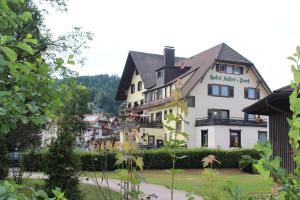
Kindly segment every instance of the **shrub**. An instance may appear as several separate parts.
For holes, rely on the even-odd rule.
[[[78,173],[80,169],[80,160],[79,155],[75,153],[73,148],[74,140],[72,135],[68,132],[63,132],[65,133],[60,133],[57,139],[51,142],[49,151],[45,153],[45,157],[44,162],[45,160],[44,172],[49,177],[45,180],[46,184],[46,190],[50,195],[52,189],[56,187],[61,188],[65,195],[67,199],[72,200],[77,200],[81,199],[79,187],[79,182]]]
[[[8,152],[6,144],[5,138],[0,132],[0,180],[1,180],[5,179],[8,175],[8,168],[9,170],[8,165],[9,164],[8,161],[7,154]]]
[[[254,159],[249,155],[243,155],[241,160],[239,162],[239,168],[243,171],[249,173],[256,173],[256,171],[253,166],[254,162],[255,164],[255,159]]]
[[[222,163],[220,164],[215,163],[213,167],[216,168],[239,168],[239,162],[242,158],[243,155],[250,155],[254,159],[259,159],[259,155],[258,152],[252,149],[224,150],[217,149],[199,148],[193,149],[181,149],[176,151],[176,155],[179,156],[187,155],[188,157],[178,161],[176,164],[176,168],[189,169],[196,169],[203,168],[201,160],[209,155],[215,155],[216,159]],[[75,152],[80,157],[81,163],[81,171],[100,171],[104,169],[106,163],[105,160],[107,160],[107,170],[114,170],[118,167],[115,164],[116,160],[114,152]],[[148,150],[136,152],[135,154],[143,156],[144,166],[145,169],[171,169],[172,163],[169,153],[164,149],[156,149],[154,150]],[[35,171],[42,171],[45,156],[45,152],[37,152],[33,154],[31,153],[24,155],[24,160],[26,160],[26,168]]]

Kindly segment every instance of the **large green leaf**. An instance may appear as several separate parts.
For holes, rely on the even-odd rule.
[[[4,133],[5,134],[9,132],[10,128],[7,124],[2,124],[1,127],[0,131],[1,129],[1,133]]]
[[[7,112],[6,109],[5,109],[1,107],[0,108],[0,116],[6,115]]]
[[[15,62],[17,58],[17,55],[15,51],[8,47],[1,47],[1,49],[4,53],[10,60],[10,61]]]
[[[20,19],[25,22],[26,22],[32,19],[32,13],[28,11],[23,12],[22,14],[18,16],[19,18]]]
[[[28,53],[32,55],[34,54],[34,52],[30,45],[29,45],[25,43],[21,43],[17,44],[17,47]]]

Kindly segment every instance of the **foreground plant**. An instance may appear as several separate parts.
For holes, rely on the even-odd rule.
[[[52,198],[49,198],[46,192],[42,190],[36,191],[34,189],[30,188],[23,188],[20,186],[11,184],[6,181],[5,181],[3,185],[0,185],[0,199],[7,200],[67,200],[64,196],[64,194],[60,189],[56,187],[56,188],[52,190],[53,196]],[[25,189],[26,191],[30,191],[31,195],[30,196],[26,196],[24,193]]]
[[[172,161],[171,176],[171,200],[173,200],[174,196],[174,187],[175,183],[174,179],[175,177],[175,173],[179,170],[176,170],[176,161],[182,159],[186,158],[188,156],[184,155],[179,157],[176,154],[176,150],[183,148],[186,146],[188,138],[188,134],[187,133],[182,131],[182,123],[186,121],[184,121],[184,116],[187,115],[187,111],[188,109],[186,101],[183,98],[181,94],[180,87],[180,83],[177,83],[175,88],[171,93],[172,99],[172,103],[168,104],[169,107],[174,107],[175,109],[175,113],[169,113],[166,118],[166,122],[164,126],[167,130],[169,134],[169,138],[165,143],[165,149],[167,149]]]
[[[133,138],[137,137],[138,132],[136,129],[132,129],[128,134],[129,134],[129,140],[124,142],[118,146],[118,152],[116,156],[117,162],[116,160],[116,165],[120,167],[122,169],[117,170],[119,177],[121,181],[120,186],[120,193],[122,194],[123,198],[127,200],[130,199],[138,199],[143,193],[139,188],[140,183],[141,185],[142,177],[140,171],[144,170],[143,169],[144,164],[143,162],[143,158],[134,154],[134,153],[138,148],[137,144]]]

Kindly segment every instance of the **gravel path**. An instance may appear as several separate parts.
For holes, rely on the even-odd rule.
[[[140,184],[140,190],[147,194],[147,195],[154,194],[158,197],[157,198],[153,198],[153,200],[167,200],[171,199],[170,196],[170,189],[167,188],[163,186],[145,183]],[[104,184],[104,180],[101,184],[101,180],[100,178],[94,179],[96,178],[85,177],[81,177],[80,180],[81,182],[86,184],[97,185],[97,180],[100,186],[107,187],[106,181]],[[178,190],[174,190],[174,200],[186,200],[186,196],[187,192]],[[108,182],[110,189],[119,192],[119,185],[120,181],[118,180],[113,179],[109,179]],[[24,177],[27,178],[42,179],[47,178],[41,173],[33,173],[31,174],[25,174]],[[198,200],[204,200],[199,196],[195,195],[195,199]]]

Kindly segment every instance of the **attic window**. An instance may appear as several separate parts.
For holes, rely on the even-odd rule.
[[[131,92],[132,95],[135,91],[135,84],[133,84],[130,86]]]
[[[142,81],[139,81],[138,84],[138,91],[141,91],[142,89]]]
[[[139,73],[137,69],[135,71],[136,76],[137,75],[139,75]]]
[[[243,74],[243,67],[239,66],[237,66],[226,64],[218,64],[220,63],[216,64],[216,71],[222,73],[232,74],[241,75]]]

